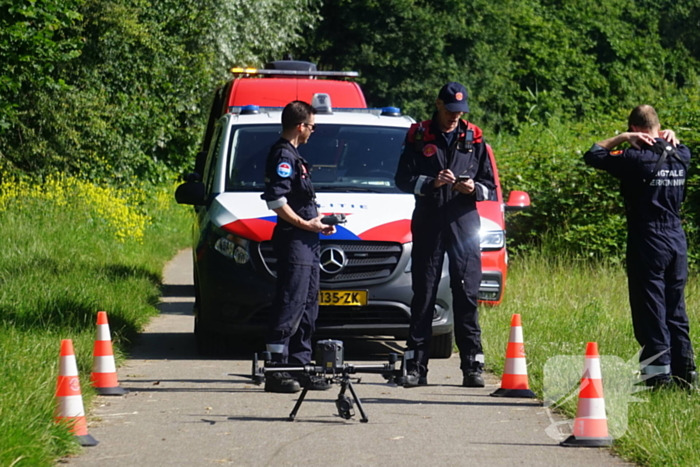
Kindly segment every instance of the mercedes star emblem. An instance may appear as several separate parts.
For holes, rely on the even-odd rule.
[[[328,274],[335,275],[342,271],[346,263],[346,256],[343,250],[336,246],[330,246],[323,248],[320,254],[320,267],[322,271]]]

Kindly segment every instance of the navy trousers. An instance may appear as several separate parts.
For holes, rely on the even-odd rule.
[[[273,353],[273,361],[281,363],[301,364],[305,365],[310,363],[312,358],[312,338],[315,328],[315,323],[318,316],[318,300],[320,273],[317,257],[314,264],[300,264],[290,263],[284,251],[280,251],[277,255],[277,274],[276,293],[273,303],[270,317],[268,334],[266,339],[267,349]]]
[[[483,367],[483,353],[481,341],[481,331],[478,320],[478,294],[482,273],[481,269],[480,242],[478,234],[467,238],[458,238],[449,228],[435,234],[430,232],[423,233],[414,231],[414,242],[412,254],[412,280],[413,298],[411,304],[411,319],[407,348],[415,351],[414,363],[410,366],[417,367],[423,374],[427,373],[433,318],[437,292],[442,273],[444,258],[447,252],[449,263],[450,286],[453,298],[454,328],[456,341],[460,354],[462,371],[481,371]]]
[[[633,325],[635,337],[642,347],[640,362],[646,362],[642,372],[651,375],[666,375],[671,374],[683,377],[687,371],[695,370],[694,356],[689,334],[689,325],[685,307],[684,290],[688,275],[687,260],[687,246],[684,232],[680,226],[656,226],[629,230],[628,236],[627,257],[628,284]]]

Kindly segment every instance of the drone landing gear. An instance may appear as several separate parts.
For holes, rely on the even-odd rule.
[[[341,389],[335,402],[339,417],[348,420],[354,416],[353,405],[356,404],[361,416],[360,422],[365,423],[369,421],[360,400],[355,391],[349,376],[345,375],[340,378]],[[309,389],[305,387],[301,394],[288,418],[289,421],[294,421],[297,413]],[[345,394],[348,389],[352,395],[352,399]]]

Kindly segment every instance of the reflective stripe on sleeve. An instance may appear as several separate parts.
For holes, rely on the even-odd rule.
[[[647,375],[670,374],[671,370],[670,365],[646,365],[641,369],[643,374]]]
[[[422,196],[421,190],[427,179],[427,176],[423,175],[421,175],[416,182],[414,189],[414,193],[417,195],[421,195]]]
[[[281,354],[284,353],[285,348],[285,344],[266,344],[266,349],[268,352]]]
[[[281,198],[271,201],[267,201],[267,205],[270,210],[273,210],[281,207],[288,203],[286,197],[281,197]]]

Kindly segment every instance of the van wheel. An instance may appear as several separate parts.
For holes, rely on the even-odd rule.
[[[195,317],[194,331],[197,350],[200,355],[206,357],[213,357],[220,356],[223,351],[223,337],[219,334],[212,332],[202,330],[198,323],[198,318]]]
[[[432,336],[431,343],[431,347],[430,358],[450,358],[453,352],[454,338],[453,332],[448,332],[450,333],[434,336]]]

